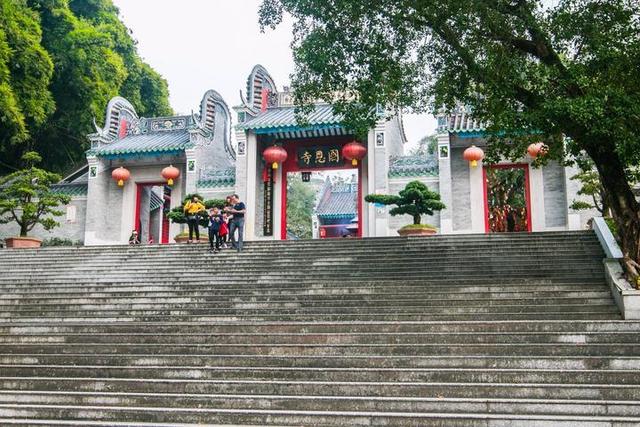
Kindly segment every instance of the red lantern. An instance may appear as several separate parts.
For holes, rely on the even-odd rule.
[[[466,149],[463,154],[464,159],[470,162],[472,167],[476,167],[479,161],[483,160],[485,155],[483,150],[473,145]]]
[[[278,169],[278,163],[282,163],[286,161],[288,156],[286,151],[283,147],[274,145],[264,150],[263,155],[264,160],[272,165],[272,169]]]
[[[359,160],[361,160],[365,157],[367,152],[367,148],[362,144],[356,141],[352,141],[344,146],[342,150],[342,154],[345,159],[351,160],[353,166],[357,166]]]
[[[119,167],[119,168],[113,170],[112,174],[112,178],[116,181],[119,187],[123,187],[125,182],[130,178],[130,173],[127,169],[123,167]]]
[[[538,156],[542,156],[548,153],[548,146],[545,144],[541,142],[538,143],[533,143],[528,146],[527,151],[530,156],[535,160]]]
[[[166,179],[169,186],[173,186],[174,182],[174,180],[178,178],[180,176],[180,172],[178,168],[177,168],[172,165],[171,165],[167,167],[166,167],[162,170],[161,175]]]

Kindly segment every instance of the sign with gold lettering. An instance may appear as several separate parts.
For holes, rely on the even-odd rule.
[[[300,147],[297,151],[297,164],[301,169],[308,168],[329,168],[343,165],[343,161],[340,148],[335,146],[318,146],[316,147]]]

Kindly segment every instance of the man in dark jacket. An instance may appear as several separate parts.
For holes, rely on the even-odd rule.
[[[238,195],[234,194],[232,197],[233,206],[225,209],[225,211],[233,216],[231,220],[229,229],[232,245],[239,253],[243,249],[243,232],[245,220],[246,206],[243,202],[241,202]],[[236,241],[235,233],[238,229],[238,237]]]

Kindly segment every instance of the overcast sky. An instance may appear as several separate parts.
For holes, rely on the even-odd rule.
[[[132,31],[142,57],[168,80],[171,104],[176,112],[185,114],[197,109],[203,94],[209,89],[216,89],[232,107],[240,103],[239,90],[245,90],[246,80],[253,66],[259,63],[266,67],[280,89],[289,83],[289,75],[294,70],[290,44],[292,39],[290,22],[285,22],[274,31],[260,32],[257,14],[260,0],[114,0],[125,23]],[[426,115],[418,116],[405,116],[405,128],[410,143],[414,143],[422,137],[435,132],[435,118]]]

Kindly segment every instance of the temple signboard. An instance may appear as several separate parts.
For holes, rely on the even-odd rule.
[[[315,169],[322,168],[329,168],[343,165],[343,161],[341,153],[340,147],[336,146],[320,146],[316,147],[300,147],[297,151],[297,163],[299,168],[303,169],[307,169],[311,168]]]

